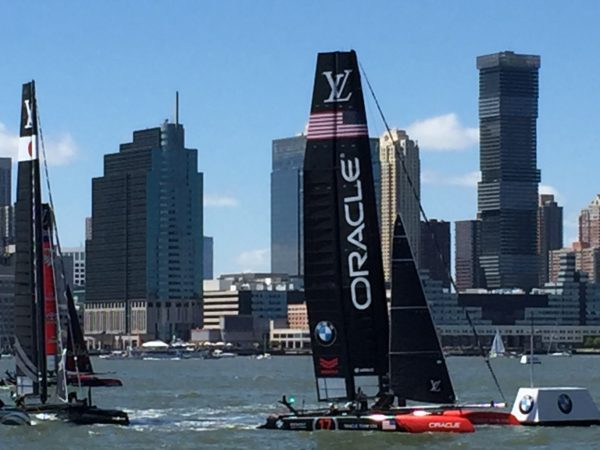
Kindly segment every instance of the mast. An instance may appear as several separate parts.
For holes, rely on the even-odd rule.
[[[41,188],[37,141],[38,129],[37,107],[34,80],[23,85],[22,93],[17,194],[15,217],[16,225],[15,314],[15,342],[17,385],[17,395],[39,395],[43,404],[47,399],[47,379],[45,353],[43,272],[41,205]]]
[[[304,245],[305,291],[319,400],[355,400],[358,389],[368,395],[375,395],[383,389],[383,380],[388,370],[388,322],[383,275],[380,238],[375,199],[370,147],[359,71],[355,51],[345,52],[321,53],[318,56],[303,172],[304,194]]]

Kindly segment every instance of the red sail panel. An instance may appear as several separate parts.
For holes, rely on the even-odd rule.
[[[55,289],[53,264],[52,237],[52,225],[51,212],[48,205],[43,205],[43,230],[42,234],[43,242],[43,270],[44,292],[44,305],[45,323],[44,327],[45,339],[45,352],[48,370],[55,370],[58,352],[58,334],[57,317],[58,319]]]

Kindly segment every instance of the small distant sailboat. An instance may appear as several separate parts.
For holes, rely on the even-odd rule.
[[[504,344],[501,336],[499,330],[496,330],[496,334],[495,334],[489,354],[489,358],[495,358],[500,357],[507,356]]]

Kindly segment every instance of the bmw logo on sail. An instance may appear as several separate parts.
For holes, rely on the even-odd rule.
[[[336,332],[335,328],[331,322],[327,321],[321,321],[316,325],[315,330],[315,336],[318,342],[323,346],[330,346],[335,342],[336,338]]]

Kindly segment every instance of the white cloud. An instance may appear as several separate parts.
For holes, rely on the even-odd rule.
[[[0,122],[0,157],[10,157],[16,160],[18,153],[18,136],[9,132],[4,124]]]
[[[560,205],[564,205],[565,201],[561,194],[559,193],[557,189],[553,187],[553,186],[540,184],[539,187],[539,193],[540,195],[544,194],[553,195],[555,199],[556,202],[562,204]]]
[[[463,150],[471,147],[479,142],[479,133],[478,128],[469,128],[462,125],[455,113],[448,113],[448,114],[437,116],[414,122],[405,128],[411,139],[418,139],[419,147],[424,150]]]
[[[46,142],[46,155],[48,159],[48,164],[54,166],[65,166],[72,162],[76,157],[78,153],[78,149],[71,135],[67,134],[62,134],[62,135],[55,137],[50,136]]]
[[[44,145],[46,149],[46,155],[48,158],[48,164],[52,166],[62,166],[67,165],[75,159],[78,153],[78,148],[70,134],[66,133],[58,136],[51,136],[45,139]],[[0,122],[0,156],[5,157],[11,157],[15,163],[18,159],[18,136],[8,131],[5,125]]]
[[[270,260],[269,249],[256,249],[243,252],[236,257],[236,262],[243,272],[268,272],[269,270]]]
[[[477,184],[481,179],[480,171],[474,171],[459,175],[449,175],[433,171],[423,171],[421,175],[421,180],[423,184],[447,186],[451,186],[473,188],[477,188]]]
[[[229,196],[212,194],[204,194],[204,206],[213,207],[236,207],[239,205],[238,200],[234,198]]]

